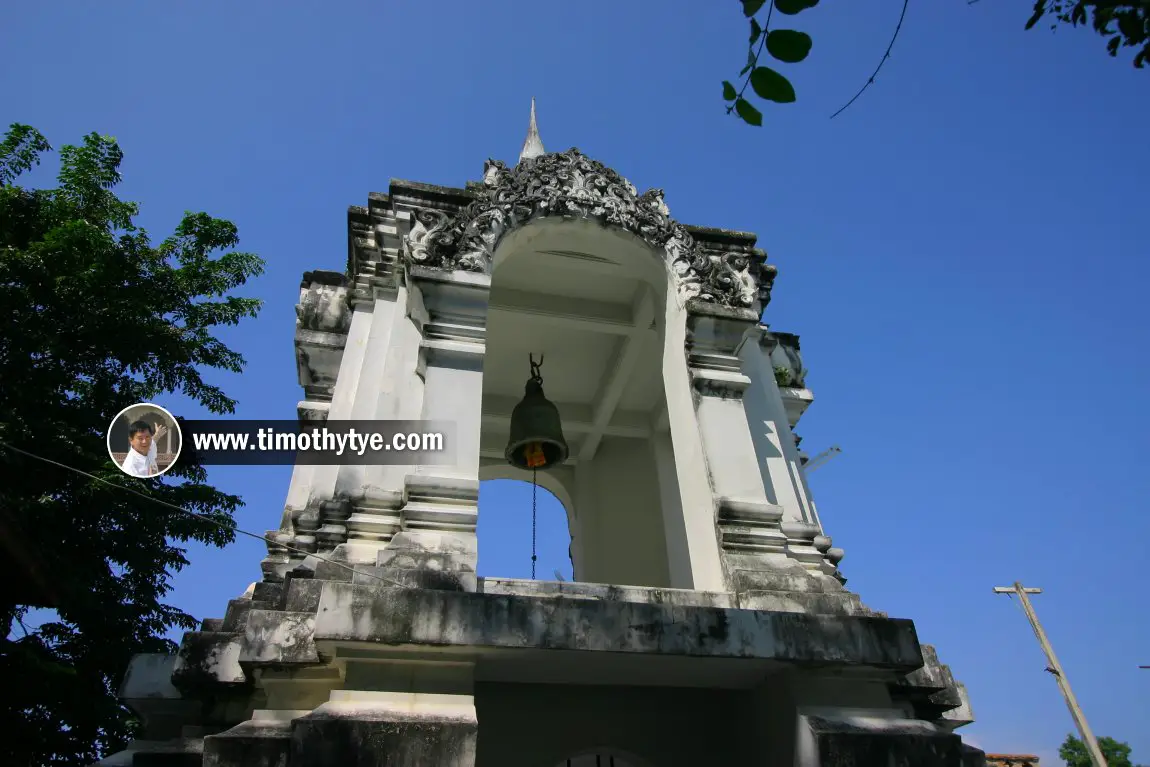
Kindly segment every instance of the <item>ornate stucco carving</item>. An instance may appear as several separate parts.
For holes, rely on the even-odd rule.
[[[768,302],[776,269],[761,263],[761,252],[749,247],[700,245],[685,227],[671,218],[661,189],[652,189],[640,195],[632,184],[613,170],[573,149],[526,159],[511,169],[497,160],[486,161],[482,185],[477,185],[475,199],[455,214],[426,208],[413,213],[411,229],[405,240],[405,255],[410,263],[440,269],[490,273],[495,246],[506,232],[537,218],[552,216],[588,219],[627,230],[665,253],[669,269],[676,276],[681,296],[745,309]]]
[[[300,289],[300,299],[296,307],[296,325],[295,344],[298,379],[311,406],[331,401],[350,324],[351,314],[346,276],[342,273],[327,271],[312,271],[304,274]],[[301,419],[306,417],[301,408]]]
[[[342,273],[322,271],[305,272],[300,291],[300,300],[296,306],[297,328],[315,331],[338,333],[346,333],[350,322],[350,309],[348,303],[347,279]]]
[[[799,336],[789,333],[774,331],[772,333],[778,344],[772,358],[775,363],[776,371],[780,373],[785,370],[786,386],[790,388],[802,389],[806,388],[805,379],[808,371],[804,366],[800,350]]]

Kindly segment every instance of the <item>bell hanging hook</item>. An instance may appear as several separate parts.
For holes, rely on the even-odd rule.
[[[544,354],[541,353],[539,361],[535,362],[533,353],[529,353],[529,361],[531,372],[531,379],[542,386],[543,381],[540,370],[544,360]]]

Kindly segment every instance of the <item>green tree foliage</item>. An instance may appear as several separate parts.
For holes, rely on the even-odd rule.
[[[790,103],[796,100],[795,90],[784,74],[773,67],[782,64],[796,64],[807,58],[813,46],[813,40],[807,33],[777,26],[789,22],[783,17],[793,17],[818,5],[818,0],[740,0],[743,13],[750,25],[746,64],[739,74],[741,86],[737,88],[730,80],[721,83],[728,114],[734,114],[750,125],[762,126],[763,114],[745,95],[748,85],[760,100],[778,103]],[[1046,18],[1053,28],[1087,26],[1106,39],[1106,49],[1113,58],[1124,48],[1134,48],[1133,65],[1142,69],[1150,56],[1150,0],[1035,0],[1032,13],[1024,27],[1029,30]],[[873,82],[890,55],[906,16],[909,0],[903,0],[902,10],[892,36],[876,68],[855,95],[831,116],[836,116],[853,103]],[[773,59],[772,66],[761,62],[764,50]],[[979,0],[966,0],[971,5]]]
[[[1109,767],[1139,767],[1132,764],[1130,757],[1131,749],[1129,745],[1109,737],[1100,737],[1098,741],[1099,747]],[[1069,735],[1059,749],[1059,756],[1068,767],[1094,767],[1084,742],[1073,735]]]
[[[1132,2],[1123,2],[1119,0],[1036,0],[1026,28],[1031,29],[1045,18],[1051,21],[1051,30],[1063,25],[1074,27],[1088,26],[1097,34],[1106,38],[1106,48],[1111,57],[1116,57],[1122,48],[1136,48],[1132,61],[1135,68],[1143,68],[1150,57],[1150,0],[1136,0]]]
[[[78,146],[61,147],[57,189],[26,189],[14,183],[51,148],[41,134],[29,126],[13,125],[0,145],[0,479],[0,554],[7,566],[0,583],[0,676],[5,682],[0,708],[0,763],[20,767],[90,764],[130,739],[135,722],[114,696],[130,658],[134,653],[174,651],[164,635],[171,627],[193,628],[194,618],[161,601],[170,588],[169,574],[187,564],[181,543],[196,541],[221,546],[233,540],[233,514],[242,501],[208,485],[203,467],[182,461],[161,478],[142,480],[125,477],[110,461],[104,436],[111,420],[126,406],[180,391],[218,415],[233,412],[235,402],[200,376],[205,368],[241,371],[244,360],[211,334],[214,327],[234,324],[257,313],[260,301],[228,295],[264,268],[258,256],[228,250],[238,243],[236,226],[201,213],[187,213],[172,235],[156,248],[133,222],[139,207],[115,196],[122,154],[114,139],[91,134]],[[195,518],[9,449],[6,444],[206,516]]]

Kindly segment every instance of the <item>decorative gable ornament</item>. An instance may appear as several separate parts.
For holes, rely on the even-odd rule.
[[[537,219],[552,216],[596,221],[602,225],[620,228],[637,236],[663,253],[683,300],[694,299],[734,308],[763,308],[767,303],[777,269],[764,263],[761,251],[749,250],[718,251],[701,248],[685,227],[671,218],[661,189],[651,189],[639,196],[634,186],[617,172],[573,149],[523,159],[511,169],[498,160],[487,160],[482,185],[475,190],[475,199],[456,213],[425,208],[414,211],[411,229],[405,240],[404,256],[410,264],[439,269],[491,273],[494,252],[504,234]]]

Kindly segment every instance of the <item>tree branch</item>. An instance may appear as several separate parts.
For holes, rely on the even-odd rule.
[[[1150,0],[1080,0],[1081,4],[1087,6],[1110,9],[1129,6],[1150,10]]]
[[[734,106],[743,95],[750,82],[750,76],[758,62],[765,44],[773,11],[774,5],[773,0],[768,5],[768,10],[760,36],[758,51],[754,55],[754,61],[747,68],[747,74],[735,100],[727,109],[727,114],[729,114],[736,108]]]

